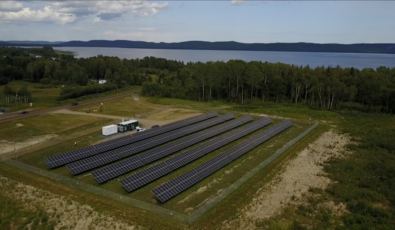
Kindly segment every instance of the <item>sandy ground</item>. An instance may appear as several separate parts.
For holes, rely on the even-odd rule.
[[[56,137],[58,137],[58,135],[54,134],[49,134],[47,135],[43,135],[30,138],[22,142],[11,142],[3,140],[0,140],[0,155],[10,152],[15,152],[15,149],[17,152],[21,149],[35,145],[40,144],[47,141],[52,139]]]
[[[136,225],[124,222],[119,220],[114,216],[98,213],[90,205],[83,205],[68,198],[61,196],[27,185],[14,181],[4,177],[0,176],[0,181],[1,193],[11,199],[25,204],[25,209],[28,210],[35,211],[40,208],[47,212],[49,217],[48,222],[53,221],[56,223],[55,229],[59,229],[63,227],[65,229],[73,229],[77,230],[94,229],[104,230],[113,229],[127,229],[131,230],[136,229],[143,229]]]
[[[224,224],[223,229],[232,229],[236,226],[242,226],[242,229],[255,229],[254,220],[259,220],[266,219],[281,214],[283,210],[291,205],[301,204],[306,202],[306,197],[310,188],[318,188],[325,189],[332,182],[326,175],[323,168],[326,161],[332,157],[342,157],[348,154],[345,149],[346,144],[351,141],[347,136],[339,134],[332,130],[322,134],[318,139],[296,155],[296,157],[288,162],[280,173],[275,176],[271,183],[257,191],[250,203],[239,211],[239,215],[236,219]],[[340,215],[346,211],[344,203],[336,205],[330,201],[323,205],[336,214]]]
[[[170,108],[172,109],[163,110],[159,112],[152,114],[149,115],[145,118],[148,120],[165,120],[184,119],[189,117],[196,116],[201,114],[203,113],[198,112],[195,110],[184,109],[174,108]]]

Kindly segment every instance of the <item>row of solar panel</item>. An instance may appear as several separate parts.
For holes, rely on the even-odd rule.
[[[188,147],[196,144],[207,139],[242,125],[249,122],[253,120],[251,116],[245,116],[243,117],[209,129],[187,137],[166,145],[161,146],[155,149],[153,149],[140,155],[114,164],[104,168],[98,170],[92,173],[97,182],[102,183],[115,178],[121,175],[134,170],[142,166],[150,163],[177,152]],[[139,160],[142,163],[138,163]]]
[[[165,202],[170,199],[179,194],[200,181],[212,174],[239,157],[243,155],[252,149],[261,144],[285,130],[292,126],[292,124],[290,121],[286,120],[275,126],[234,147],[215,157],[195,168],[187,172],[152,190],[153,194],[162,202]]]
[[[175,130],[183,127],[189,125],[218,116],[217,112],[210,112],[205,114],[193,117],[183,120],[168,124],[159,128],[146,130],[146,131],[123,137],[119,138],[95,145],[62,154],[45,159],[46,163],[52,168],[60,166],[101,153],[114,149],[127,145],[138,142],[145,139],[152,137]]]
[[[120,181],[123,187],[129,192],[131,192],[171,172],[188,164],[201,157],[226,145],[231,142],[235,141],[262,128],[272,123],[271,119],[265,118],[260,120],[241,128],[226,134],[190,150],[169,159],[159,164],[139,172]]]
[[[113,150],[80,160],[66,165],[69,169],[74,175],[99,167],[108,164],[126,157],[134,155],[141,152],[163,144],[174,140],[179,138],[204,129],[235,118],[236,117],[231,113],[215,118],[214,118],[192,125],[167,133],[162,134],[154,137],[150,139],[146,139],[139,142],[134,145],[130,145],[126,146]]]

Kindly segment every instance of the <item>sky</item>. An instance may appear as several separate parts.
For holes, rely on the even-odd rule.
[[[22,41],[66,41],[77,40],[84,41],[101,39],[108,40],[127,40],[157,42],[208,41],[234,41],[248,43],[296,42],[337,43],[349,44],[354,43],[395,43],[395,1],[265,1],[259,0],[251,1],[247,0],[193,1],[187,0],[167,1],[163,0],[97,1],[90,0],[82,1],[31,1],[0,0],[0,40],[7,41],[13,40]]]

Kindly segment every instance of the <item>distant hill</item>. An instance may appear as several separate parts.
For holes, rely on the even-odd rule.
[[[54,47],[96,47],[129,48],[160,49],[178,49],[201,50],[234,50],[257,51],[275,51],[308,52],[325,52],[348,53],[382,53],[395,54],[395,43],[348,44],[328,44],[306,43],[241,43],[232,41],[226,42],[189,41],[176,43],[158,43],[139,41],[117,40],[113,41],[105,40],[93,40],[89,41],[50,42],[14,41],[8,42],[0,41],[0,46],[41,46],[50,45]]]

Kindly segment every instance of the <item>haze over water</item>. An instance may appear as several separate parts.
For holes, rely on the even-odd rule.
[[[225,61],[233,59],[240,59],[247,62],[252,61],[257,61],[277,63],[277,62],[304,66],[308,65],[313,68],[319,66],[330,66],[335,67],[338,65],[343,68],[352,67],[360,69],[367,68],[376,68],[380,66],[384,66],[392,68],[395,67],[395,54],[347,53],[333,53],[311,52],[288,52],[266,51],[229,51],[207,50],[182,50],[160,49],[143,49],[121,48],[107,48],[85,47],[57,47],[54,49],[74,52],[76,56],[85,58],[92,57],[99,55],[108,56],[115,56],[120,58],[133,59],[139,58],[141,59],[147,56],[151,56],[174,60],[184,61],[184,63],[190,62]]]

